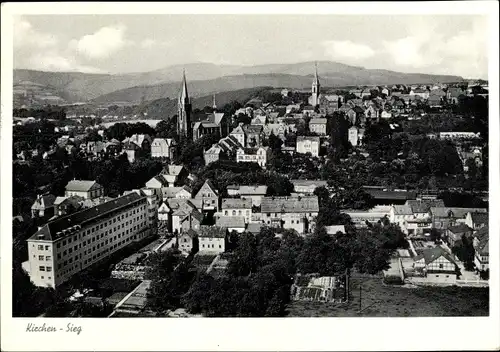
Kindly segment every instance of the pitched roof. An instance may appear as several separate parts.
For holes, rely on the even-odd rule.
[[[297,139],[297,144],[300,141],[313,141],[319,143],[320,141],[320,137],[316,136],[297,136],[296,141]]]
[[[252,200],[250,199],[227,198],[222,199],[222,209],[251,209],[252,207]]]
[[[214,238],[225,238],[227,230],[226,228],[223,228],[219,226],[212,226],[202,225],[200,230],[199,237]]]
[[[448,231],[449,231],[453,233],[461,233],[473,231],[472,230],[468,225],[462,223],[457,225],[448,227]]]
[[[181,188],[183,187],[166,187],[162,189],[163,196],[164,200],[166,198],[175,198],[176,194],[183,189]]]
[[[327,185],[327,181],[321,180],[305,180],[295,179],[289,181],[295,186],[316,186],[318,187]]]
[[[450,210],[453,214],[452,216],[457,218],[461,218],[465,217],[468,212],[479,212],[483,213],[487,212],[487,208],[469,208],[449,207],[431,207],[430,210],[433,216],[440,217],[449,217],[449,214]]]
[[[416,197],[416,193],[414,192],[402,191],[388,191],[373,189],[364,189],[365,192],[369,194],[375,199],[385,199],[402,200],[415,199]]]
[[[161,187],[167,187],[168,185],[168,183],[166,179],[161,175],[159,175],[152,177],[148,182],[147,180],[146,184],[152,181],[156,181],[160,183]]]
[[[393,207],[395,216],[396,215],[413,215],[413,213],[411,207],[407,205],[394,205]]]
[[[65,187],[66,191],[67,191],[87,192],[94,188],[96,188],[100,186],[96,181],[86,180],[71,180]]]
[[[216,218],[216,225],[221,227],[224,228],[245,228],[245,218],[242,216],[220,216]]]
[[[344,234],[346,233],[344,225],[330,225],[332,226],[327,226],[325,227],[327,234],[331,234],[332,235],[336,234],[339,232],[343,233]]]
[[[80,229],[84,225],[87,223],[92,222],[96,219],[138,201],[147,199],[145,195],[140,195],[134,191],[132,193],[122,196],[94,207],[79,211],[66,216],[59,217],[52,221],[50,221],[29,238],[33,240],[39,239],[39,234],[44,236],[43,240],[55,240],[68,234],[69,235]]]
[[[432,200],[407,200],[406,205],[410,206],[410,209],[411,207],[413,213],[425,213],[429,212],[431,207],[443,207],[445,202],[441,199],[434,199]]]
[[[263,226],[262,223],[254,223],[252,222],[248,224],[247,227],[246,231],[251,233],[254,234],[260,233],[262,226]]]
[[[47,195],[40,196],[40,197],[36,199],[31,208],[33,210],[46,209],[52,207],[53,207],[56,198],[55,196],[51,194],[47,194]]]
[[[485,213],[473,212],[471,214],[472,222],[475,224],[488,224],[489,218],[489,213]]]
[[[300,213],[319,212],[318,196],[305,196],[303,197],[263,197],[261,203],[261,213]]]
[[[184,168],[184,166],[182,165],[168,164],[170,165],[165,166],[162,171],[161,174],[165,174],[173,176],[178,176]]]
[[[425,262],[426,266],[442,256],[452,263],[456,265],[456,264],[455,260],[451,257],[449,253],[441,247],[437,246],[438,247],[423,249],[420,255],[416,256],[414,260],[417,261],[421,260],[423,258]]]
[[[247,125],[244,127],[244,131],[246,134],[250,133],[254,134],[258,134],[262,132],[263,128],[263,126],[261,125]]]
[[[327,124],[327,119],[325,118],[312,118],[309,123],[310,124]]]
[[[239,191],[240,195],[265,195],[267,192],[268,185],[242,185],[239,187]]]

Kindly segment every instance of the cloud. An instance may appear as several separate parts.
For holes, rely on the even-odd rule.
[[[391,41],[383,41],[383,50],[395,64],[407,69],[425,69],[429,71],[470,77],[487,76],[488,39],[487,35],[488,31],[486,18],[479,17],[472,20],[468,27],[464,24],[460,31],[446,34],[442,27],[435,23],[422,24],[412,27],[411,35]],[[445,22],[442,26],[446,26]]]
[[[347,40],[342,41],[332,40],[321,42],[326,54],[334,59],[337,58],[345,58],[355,60],[361,60],[366,59],[375,55],[375,51],[369,46],[364,44],[357,43]]]
[[[36,31],[29,22],[18,17],[14,21],[14,28],[13,43],[15,48],[22,48],[26,47],[37,48],[46,48],[55,46],[58,42],[57,38],[53,35]]]
[[[90,59],[95,59],[106,58],[128,45],[132,43],[125,38],[125,26],[120,25],[116,26],[109,26],[100,28],[99,30],[92,34],[86,35],[78,39],[74,39],[70,41],[69,46],[72,49]]]
[[[31,69],[45,71],[68,72],[102,73],[103,71],[95,67],[80,64],[75,58],[69,55],[62,55],[55,51],[45,52],[35,53],[25,60],[25,66]]]

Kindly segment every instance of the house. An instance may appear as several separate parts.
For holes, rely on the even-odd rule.
[[[294,186],[294,192],[304,194],[312,195],[314,192],[316,188],[327,185],[327,181],[319,180],[291,180],[291,182]]]
[[[199,252],[212,253],[224,253],[226,246],[226,238],[227,230],[218,226],[202,226],[200,232],[198,236],[199,244]]]
[[[226,229],[230,234],[232,231],[236,231],[238,233],[242,233],[245,231],[246,227],[246,220],[244,216],[217,216],[216,219],[216,226]]]
[[[341,213],[348,215],[356,228],[364,228],[368,227],[368,223],[376,223],[385,217],[389,217],[389,210],[385,208],[380,208],[376,207],[368,210],[342,210]]]
[[[460,245],[462,241],[463,236],[469,237],[473,235],[472,234],[473,230],[471,228],[464,224],[459,224],[457,225],[451,226],[447,228],[446,232],[446,236],[448,244],[452,247],[456,245]]]
[[[179,186],[183,185],[187,178],[189,174],[186,168],[182,165],[168,164],[170,165],[165,166],[163,170],[162,170],[160,174],[167,182],[169,187]]]
[[[434,228],[446,230],[449,226],[453,226],[461,222],[463,223],[468,212],[473,212],[486,213],[488,209],[482,208],[469,208],[447,207],[431,207],[430,211],[433,223]]]
[[[205,165],[207,165],[213,162],[215,162],[219,160],[227,159],[227,155],[223,150],[218,144],[213,144],[212,147],[205,151],[204,152],[204,157]]]
[[[222,200],[221,208],[223,216],[232,217],[243,217],[245,223],[249,223],[251,219],[252,207],[252,200],[243,198],[239,199],[231,198],[226,198]]]
[[[439,134],[439,138],[442,139],[449,139],[453,140],[460,139],[475,139],[480,138],[480,133],[468,132],[440,132]]]
[[[204,211],[215,211],[215,212],[219,211],[219,195],[218,191],[215,187],[210,179],[207,179],[199,190],[194,197],[194,201],[196,202],[196,206],[200,209]]]
[[[105,143],[105,150],[109,155],[116,156],[120,154],[122,150],[122,146],[120,142],[118,140],[114,139],[111,140]]]
[[[310,136],[297,136],[296,145],[296,152],[298,153],[305,154],[310,153],[312,156],[317,157],[319,156],[320,141],[320,137]]]
[[[169,184],[162,174],[155,176],[145,183],[145,188],[160,189],[165,188],[169,186]]]
[[[252,206],[260,206],[262,198],[267,194],[267,185],[229,185],[227,188],[228,195],[233,196],[239,195],[243,199],[250,199],[252,202]]]
[[[319,209],[318,196],[306,196],[302,197],[298,197],[263,197],[261,205],[261,220],[266,226],[297,230],[298,233],[308,233],[314,229],[314,218],[318,215]]]
[[[84,198],[80,196],[72,196],[68,197],[56,197],[54,204],[54,217],[68,215],[77,211],[83,208],[83,202]]]
[[[373,105],[369,105],[364,112],[365,117],[367,120],[374,121],[378,121],[380,116],[378,108],[377,108]]]
[[[174,139],[170,138],[155,138],[151,144],[151,158],[166,158],[173,159],[175,151],[176,143]]]
[[[454,104],[458,104],[458,100],[459,96],[464,95],[465,95],[465,93],[461,88],[455,87],[449,87],[446,93],[446,98],[449,103]]]
[[[128,138],[128,142],[134,143],[135,144],[146,153],[149,153],[151,146],[152,141],[151,137],[147,134],[135,134]]]
[[[259,222],[252,222],[248,224],[247,227],[246,231],[254,235],[259,234],[263,226],[263,224]]]
[[[37,195],[37,197],[33,204],[32,203],[31,210],[32,218],[45,218],[43,217],[49,218],[54,215],[54,202],[56,198],[53,194],[47,194],[45,195]]]
[[[354,125],[355,124],[364,123],[365,118],[365,110],[360,106],[357,105],[347,110],[346,115],[349,122]]]
[[[233,136],[242,147],[246,146],[246,134],[244,129],[243,128],[243,123],[241,123],[231,131],[230,136]]]
[[[430,91],[426,89],[418,88],[414,89],[412,89],[409,94],[410,96],[414,97],[418,96],[422,98],[423,99],[428,99],[429,97]]]
[[[480,229],[474,233],[473,237],[474,237],[473,244],[475,251],[475,255],[474,262],[477,271],[489,271],[489,230],[488,225]]]
[[[216,112],[205,115],[202,115],[202,118],[195,122],[193,126],[193,140],[195,141],[206,135],[216,135],[220,137],[225,137],[228,133],[229,124],[226,117],[224,113],[219,113]]]
[[[489,216],[488,213],[476,212],[468,212],[466,215],[465,220],[465,224],[474,230],[477,230],[488,225]]]
[[[143,154],[141,148],[136,144],[132,142],[128,141],[124,143],[123,142],[123,146],[122,150],[126,153],[129,163],[134,163],[137,158]]]
[[[392,118],[392,112],[388,110],[382,110],[381,115],[380,113],[380,117],[384,119],[388,119]]]
[[[437,246],[438,247],[423,249],[421,254],[415,257],[413,266],[416,271],[421,273],[425,277],[427,282],[433,283],[452,284],[456,283],[458,266],[452,256],[441,247]]]
[[[72,180],[66,185],[65,190],[65,197],[75,196],[79,196],[85,199],[90,199],[99,198],[104,195],[104,188],[99,184],[95,181],[85,180]]]
[[[190,253],[192,250],[197,236],[196,232],[192,230],[187,230],[189,231],[184,231],[177,237],[177,241],[178,249],[182,252],[186,253]]]
[[[106,147],[104,142],[98,141],[89,141],[88,143],[87,141],[85,152],[88,154],[96,155],[97,156],[102,155],[105,151]]]
[[[364,129],[361,129],[355,126],[353,126],[349,128],[348,133],[348,139],[352,146],[357,146],[362,144],[362,139],[364,135]]]
[[[172,211],[169,207],[167,203],[168,202],[163,201],[158,208],[157,216],[158,218],[158,234],[160,235],[164,235],[171,232],[171,220],[172,222],[171,215]]]
[[[171,198],[180,199],[190,199],[192,195],[192,189],[186,185],[179,187],[164,187],[161,189],[162,195],[162,199],[173,199]]]
[[[442,99],[440,96],[434,95],[430,95],[427,101],[428,105],[433,108],[440,107],[442,106]]]
[[[196,207],[193,203],[186,199],[170,199],[166,201],[169,209],[171,209],[171,231],[174,233],[179,233],[183,231],[186,231],[191,229],[197,231],[200,229],[201,223],[203,220],[203,215],[198,211]]]
[[[326,135],[327,133],[327,119],[325,118],[312,118],[309,123],[309,127],[310,131],[319,135]]]
[[[265,169],[268,161],[271,155],[271,150],[269,147],[249,148],[243,148],[239,147],[236,152],[236,162],[252,162],[256,163],[261,167]]]
[[[245,135],[245,139],[246,143],[244,146],[248,148],[256,148],[261,146],[262,144],[262,139],[264,135],[263,130],[263,126],[261,125],[247,125],[243,127],[243,128]]]

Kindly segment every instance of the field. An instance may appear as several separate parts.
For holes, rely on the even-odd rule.
[[[352,277],[351,282],[351,299],[349,303],[342,305],[332,305],[316,302],[292,302],[288,309],[288,316],[293,317],[416,317],[434,316],[438,317],[451,316],[489,316],[489,288],[441,287],[425,287],[413,288],[384,285],[380,277],[360,278]],[[359,314],[360,291],[359,287],[362,283],[362,310]]]

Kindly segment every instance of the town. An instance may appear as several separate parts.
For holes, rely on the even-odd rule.
[[[219,107],[214,93],[211,106],[193,108],[188,71],[183,74],[177,102],[177,114],[158,120],[136,115],[95,112],[81,114],[68,112],[70,108],[22,106],[14,110],[13,143],[13,268],[14,316],[167,317],[280,316],[393,316],[488,315],[489,246],[488,214],[488,82],[464,81],[453,83],[425,82],[413,85],[322,87],[321,65],[311,66],[311,89],[265,88],[246,101],[232,101]],[[397,303],[403,296],[408,305]]]

